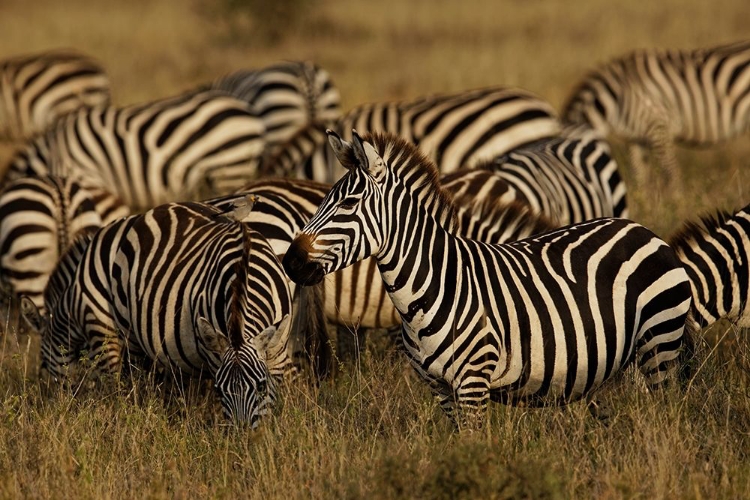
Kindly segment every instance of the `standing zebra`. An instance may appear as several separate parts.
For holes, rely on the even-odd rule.
[[[108,104],[110,100],[109,80],[101,66],[91,58],[71,52],[47,52],[13,58],[0,62],[0,139],[13,140],[22,140],[42,132],[59,118],[64,115],[83,107],[91,107]]]
[[[283,271],[265,238],[236,221],[234,212],[227,214],[207,205],[195,203],[174,203],[158,207],[142,215],[122,219],[100,230],[86,247],[72,281],[59,298],[49,320],[42,319],[29,300],[24,298],[24,312],[30,323],[43,325],[42,344],[43,364],[55,378],[63,376],[65,365],[73,363],[85,347],[99,370],[116,374],[120,366],[123,344],[133,354],[147,356],[163,365],[175,367],[187,373],[208,372],[213,378],[225,412],[231,419],[256,425],[275,398],[278,380],[284,375],[294,373],[288,351],[291,300]]]
[[[461,167],[474,167],[480,160],[493,158],[522,145],[560,133],[561,125],[552,106],[534,94],[519,89],[499,87],[491,87],[448,94],[433,95],[408,101],[366,104],[349,111],[339,121],[336,129],[347,137],[352,128],[367,132],[387,132],[395,134],[416,145],[435,162],[440,172],[449,173]],[[324,124],[312,123],[310,129],[300,133],[269,162],[268,170],[293,172],[321,182],[333,182],[346,173],[329,153],[324,132]]]
[[[708,146],[737,136],[750,130],[750,40],[712,48],[686,51],[639,50],[612,61],[588,75],[578,86],[564,107],[563,118],[567,122],[588,124],[604,133],[613,133],[631,142],[631,157],[637,180],[644,182],[646,173],[642,144],[653,148],[661,165],[675,180],[680,181],[673,141]]]
[[[315,284],[325,275],[373,255],[389,294],[403,321],[402,336],[412,364],[440,398],[442,407],[461,424],[480,422],[488,399],[535,404],[566,403],[587,395],[632,361],[637,364],[651,387],[662,383],[674,366],[684,342],[691,296],[687,275],[671,248],[642,226],[623,219],[606,218],[570,226],[511,244],[489,245],[456,236],[455,207],[437,182],[437,168],[412,145],[396,137],[376,135],[363,141],[356,133],[351,145],[331,132],[331,144],[339,160],[350,172],[334,186],[320,207],[290,247],[283,262],[288,275],[299,284]]]
[[[272,65],[259,70],[241,70],[219,78],[211,84],[210,88],[226,92],[232,96],[248,103],[254,115],[262,119],[266,132],[265,138],[269,146],[276,146],[289,140],[299,130],[312,121],[319,121],[330,127],[340,116],[340,95],[327,71],[308,61],[289,61]]]
[[[733,215],[725,212],[719,212],[713,217],[703,217],[700,223],[689,222],[671,238],[670,243],[683,263],[689,277],[693,295],[694,315],[705,327],[725,317],[744,329],[750,327],[750,204]]]
[[[255,176],[264,145],[262,122],[253,116],[245,103],[216,92],[201,92],[187,94],[146,104],[121,108],[99,107],[69,115],[17,154],[10,167],[7,178],[11,180],[20,177],[49,174],[73,177],[85,186],[113,190],[133,211],[142,211],[163,203],[200,197],[203,189],[218,194],[227,194],[239,188]]]
[[[52,176],[21,178],[9,184],[0,196],[0,281],[6,289],[16,295],[30,298],[39,309],[44,310],[43,294],[48,280],[60,258],[80,232],[95,230],[111,221],[128,214],[127,208],[115,197],[103,191],[90,192],[71,179]]]
[[[475,195],[480,201],[488,197],[524,203],[561,225],[583,222],[592,218],[608,216],[627,218],[626,189],[608,145],[596,132],[586,127],[565,128],[562,135],[543,139],[531,144],[514,150],[493,160],[479,164],[474,172],[461,170],[444,177],[441,181],[448,190],[465,196]]]

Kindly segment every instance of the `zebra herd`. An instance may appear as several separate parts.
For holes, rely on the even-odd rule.
[[[399,328],[406,356],[459,428],[479,426],[488,400],[541,406],[563,404],[587,397],[630,364],[636,364],[650,388],[689,376],[697,330],[723,318],[750,328],[750,207],[688,223],[667,242],[628,218],[626,187],[606,137],[617,134],[631,143],[631,163],[639,183],[646,180],[645,154],[650,154],[679,183],[673,141],[714,144],[750,130],[750,41],[697,51],[636,51],[585,76],[560,115],[542,98],[519,88],[491,87],[393,102],[364,104],[342,115],[339,94],[328,72],[309,62],[285,62],[257,70],[240,70],[173,98],[121,108],[110,104],[109,81],[101,65],[81,54],[56,52],[8,60],[0,68],[0,134],[17,145],[0,192],[0,283],[5,294],[19,298],[21,317],[41,338],[41,366],[52,381],[70,381],[82,356],[87,356],[99,374],[119,375],[125,363],[142,362],[190,375],[204,373],[211,377],[227,418],[254,426],[272,407],[282,383],[294,383],[308,369],[320,378],[331,374],[333,358],[325,324],[339,327],[339,341],[358,329]]]

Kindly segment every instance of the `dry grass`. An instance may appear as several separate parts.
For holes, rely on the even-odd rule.
[[[746,333],[721,324],[706,332],[705,363],[686,392],[673,387],[659,394],[645,394],[631,372],[599,394],[612,415],[608,426],[592,419],[582,405],[540,411],[494,405],[484,432],[456,436],[424,388],[396,354],[371,349],[358,366],[345,368],[338,380],[317,387],[290,387],[283,403],[258,433],[224,427],[216,403],[197,383],[181,391],[137,376],[115,388],[43,391],[36,380],[35,344],[16,334],[13,320],[0,341],[0,498],[174,498],[246,496],[256,498],[587,498],[741,498],[750,493],[750,349]],[[55,47],[74,47],[100,58],[109,70],[117,103],[124,104],[167,96],[239,67],[258,67],[280,59],[314,59],[333,74],[347,108],[362,102],[503,83],[531,89],[559,106],[582,73],[593,64],[636,47],[711,45],[745,37],[750,10],[743,1],[580,2],[458,1],[438,0],[359,2],[319,0],[302,27],[272,46],[253,36],[251,22],[228,23],[209,1],[133,0],[126,2],[7,0],[0,4],[0,57]],[[666,237],[683,219],[714,208],[734,208],[750,202],[750,141],[744,138],[712,151],[680,150],[686,188],[677,194],[652,188],[632,194],[632,216]]]

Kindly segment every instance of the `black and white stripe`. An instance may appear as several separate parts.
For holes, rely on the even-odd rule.
[[[51,176],[22,178],[9,184],[0,195],[0,280],[10,293],[29,297],[38,308],[44,309],[43,295],[47,282],[59,259],[80,232],[95,230],[111,221],[128,214],[127,208],[115,197],[103,191],[90,192],[71,179]]]
[[[435,162],[442,173],[449,173],[461,167],[473,167],[480,161],[494,158],[522,145],[560,133],[561,125],[552,106],[534,94],[519,89],[500,87],[493,87],[446,94],[433,95],[406,101],[365,104],[351,110],[342,117],[335,128],[342,136],[349,137],[352,128],[362,132],[387,132],[395,134],[416,145]],[[333,182],[345,173],[328,149],[321,124],[312,123],[309,130],[301,132],[289,143],[280,148],[279,154],[269,162],[268,169],[277,173],[287,172],[322,182]]]
[[[370,256],[375,258],[387,291],[402,319],[402,336],[412,364],[431,385],[447,413],[457,407],[465,411],[459,421],[481,419],[481,412],[489,398],[508,402],[525,401],[531,404],[565,403],[587,395],[631,362],[635,361],[651,386],[659,386],[670,373],[684,344],[691,294],[687,274],[671,248],[644,227],[624,219],[605,218],[567,227],[513,243],[492,246],[456,236],[455,208],[438,184],[436,167],[413,146],[393,136],[356,137],[351,145],[332,134],[331,145],[349,173],[336,184],[283,258],[286,272],[297,283],[313,284],[329,274]]]
[[[110,100],[109,80],[99,63],[86,56],[72,52],[47,52],[8,59],[0,62],[0,139],[21,140],[42,132],[62,116],[78,109],[108,104]]]
[[[54,377],[64,376],[64,366],[74,362],[82,349],[89,348],[89,356],[100,370],[117,372],[121,363],[123,345],[127,345],[131,354],[145,355],[163,365],[191,374],[207,371],[214,381],[227,417],[255,425],[275,399],[278,382],[283,376],[294,372],[288,350],[291,303],[286,277],[270,246],[262,236],[234,220],[234,213],[225,214],[211,206],[195,203],[174,203],[158,207],[142,215],[122,219],[100,230],[86,247],[74,278],[57,302],[42,335],[42,357],[44,365]]]
[[[276,64],[257,70],[241,70],[217,79],[211,84],[210,88],[223,91],[249,104],[253,114],[262,119],[266,132],[265,138],[268,145],[272,147],[288,141],[299,130],[312,121],[317,121],[330,125],[340,118],[340,95],[327,71],[308,61],[289,61]]]
[[[707,216],[697,223],[689,222],[671,238],[670,243],[683,263],[691,283],[695,316],[704,326],[708,326],[722,318],[726,318],[744,329],[750,327],[750,204],[733,214],[720,212],[713,216]]]
[[[750,40],[711,48],[688,51],[639,50],[609,62],[587,76],[578,86],[565,106],[563,113],[564,120],[574,123],[587,123],[603,133],[612,133],[632,142],[631,154],[638,178],[645,179],[645,173],[640,144],[646,144],[654,148],[661,165],[675,177],[679,174],[672,141],[700,145],[712,145],[747,132],[750,128]]]
[[[264,145],[262,121],[252,115],[247,104],[216,92],[199,92],[125,108],[99,107],[69,115],[17,154],[10,167],[7,179],[36,175],[50,174],[73,177],[87,187],[96,187],[111,190],[135,211],[142,211],[167,202],[199,198],[203,191],[219,194],[227,194],[239,188],[255,176]]]
[[[465,196],[476,196],[478,200],[499,199],[509,203],[515,201],[531,206],[536,212],[553,220],[560,226],[606,216],[627,218],[626,189],[608,145],[597,132],[586,127],[565,128],[561,135],[544,139],[512,151],[494,160],[479,164],[474,171],[461,170],[444,177],[441,181],[445,188],[451,192]]]

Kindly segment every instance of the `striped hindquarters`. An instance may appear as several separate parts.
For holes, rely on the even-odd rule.
[[[14,158],[7,179],[50,173],[78,178],[87,185],[111,190],[136,212],[167,202],[200,197],[202,192],[225,194],[237,189],[255,176],[264,145],[262,123],[251,114],[247,105],[233,98],[214,92],[191,93],[147,104],[121,108],[101,107],[90,110],[82,110],[61,120],[45,134],[32,142]]]
[[[0,197],[0,272],[4,283],[15,294],[28,296],[38,308],[44,309],[43,293],[48,280],[60,256],[64,254],[79,233],[92,231],[105,224],[97,210],[97,201],[102,202],[107,200],[100,192],[98,200],[76,182],[65,178],[48,176],[36,178],[32,177],[15,181],[7,186]]]
[[[25,139],[42,132],[59,118],[77,109],[109,104],[110,98],[109,80],[101,66],[93,60],[85,56],[70,52],[49,52],[20,57],[0,62],[0,138],[15,140]]]
[[[302,62],[291,61],[277,64],[258,70],[248,70],[238,71],[217,79],[211,84],[211,88],[225,92],[249,104],[254,115],[262,119],[266,130],[265,138],[269,146],[275,146],[287,141],[308,123],[315,121],[332,125],[340,116],[340,95],[327,71],[308,61]]]

